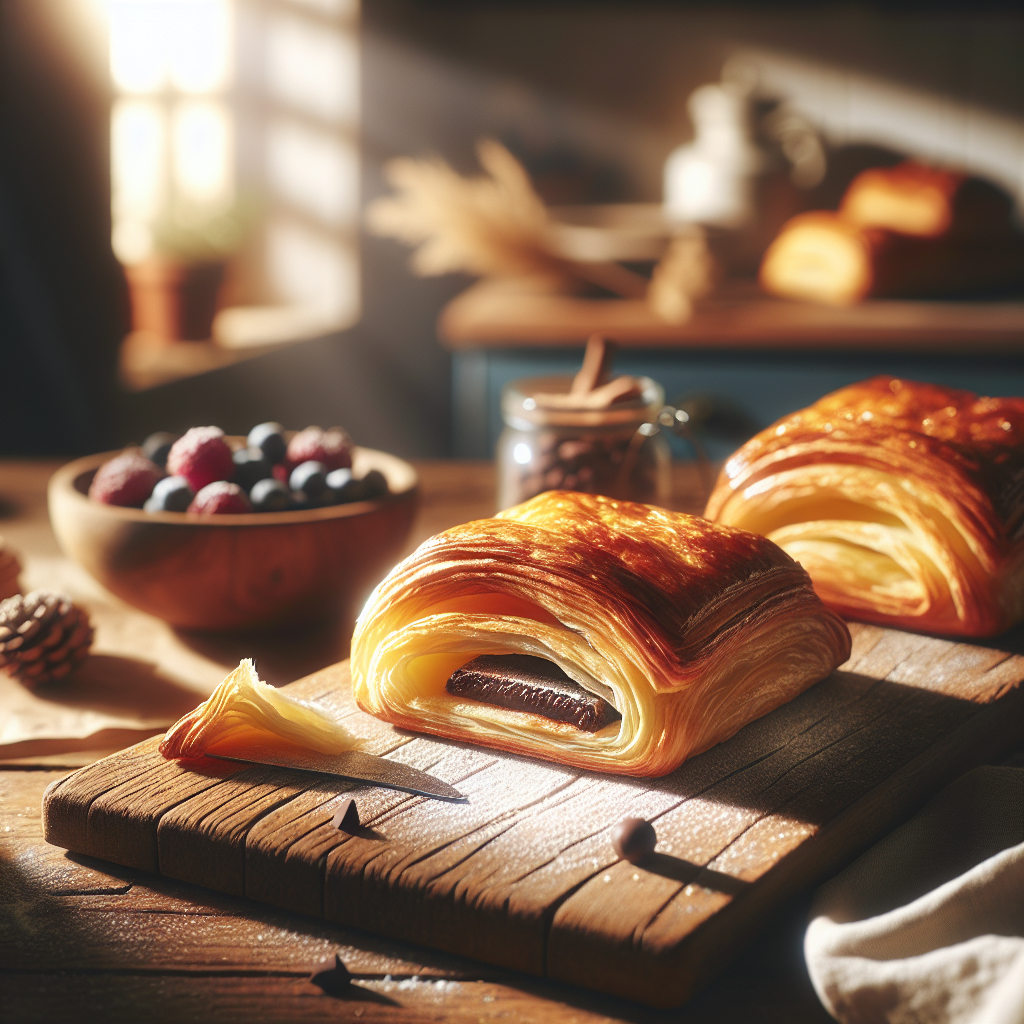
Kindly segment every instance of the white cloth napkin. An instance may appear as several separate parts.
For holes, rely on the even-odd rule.
[[[886,837],[816,892],[805,940],[805,955],[812,982],[825,1008],[843,1024],[1024,1024],[1024,768],[982,766],[947,787],[907,823]]]

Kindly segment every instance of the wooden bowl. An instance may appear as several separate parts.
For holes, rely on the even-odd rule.
[[[132,605],[177,627],[215,631],[242,630],[316,621],[357,611],[372,589],[398,561],[414,519],[418,492],[418,478],[411,465],[387,453],[356,447],[353,468],[358,476],[375,467],[387,477],[391,493],[378,499],[303,511],[204,516],[171,512],[152,513],[90,501],[86,494],[97,468],[117,452],[92,455],[63,466],[50,480],[48,498],[51,523],[62,549],[110,591]]]

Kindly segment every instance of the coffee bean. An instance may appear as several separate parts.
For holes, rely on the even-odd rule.
[[[644,819],[636,817],[626,817],[614,828],[611,839],[614,851],[622,859],[635,864],[652,854],[656,846],[657,838],[653,825]]]

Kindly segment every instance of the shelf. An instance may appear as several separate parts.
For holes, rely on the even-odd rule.
[[[581,344],[591,333],[600,333],[624,347],[681,349],[724,348],[743,350],[809,350],[824,346],[862,351],[962,352],[967,344],[975,352],[1024,355],[1024,302],[874,300],[847,307],[834,307],[772,298],[761,293],[753,282],[731,282],[702,302],[692,318],[682,325],[659,320],[643,300],[589,299],[542,292],[518,282],[484,280],[462,293],[446,305],[438,320],[438,335],[449,350],[515,347],[555,347]]]
[[[231,348],[219,345],[213,341],[179,341],[169,342],[143,332],[133,332],[127,336],[122,344],[119,357],[119,379],[126,389],[137,392],[223,368],[280,349],[291,343],[273,343]]]

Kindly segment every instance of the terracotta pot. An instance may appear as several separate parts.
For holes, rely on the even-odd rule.
[[[131,294],[133,329],[167,340],[205,340],[211,337],[213,319],[217,310],[219,292],[225,273],[225,263],[221,261],[186,263],[165,259],[153,259],[124,267]]]

